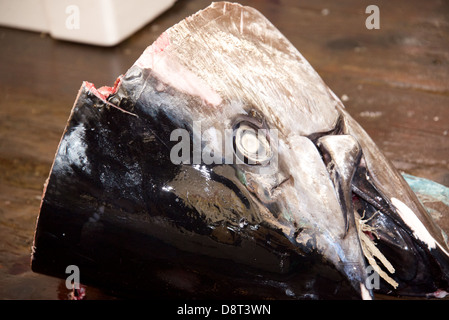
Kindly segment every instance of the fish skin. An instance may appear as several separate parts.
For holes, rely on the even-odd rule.
[[[254,9],[224,2],[216,3],[179,23],[162,34],[123,76],[109,96],[98,95],[92,87],[82,86],[57,153],[44,195],[36,231],[32,266],[35,271],[63,277],[62,269],[69,261],[78,263],[87,274],[87,281],[106,287],[123,287],[123,283],[133,282],[132,276],[113,281],[97,271],[108,266],[113,276],[121,269],[110,268],[124,257],[132,261],[138,258],[148,263],[149,274],[161,276],[154,281],[165,287],[168,276],[164,269],[176,268],[178,262],[188,262],[192,283],[182,288],[196,288],[190,294],[210,296],[212,289],[192,275],[200,274],[221,288],[217,295],[236,295],[238,290],[226,291],[226,281],[230,278],[249,296],[261,297],[300,298],[309,294],[315,298],[329,298],[336,289],[345,298],[371,298],[373,293],[365,289],[366,265],[349,200],[348,180],[341,196],[333,178],[334,171],[323,161],[323,155],[316,141],[335,134],[349,135],[359,144],[363,154],[361,160],[369,173],[375,188],[391,208],[385,215],[385,228],[400,226],[407,241],[413,236],[390,201],[397,198],[413,212],[441,247],[448,248],[439,230],[404,180],[378,149],[366,133],[344,109],[343,105],[299,52],[267,19]],[[202,127],[222,133],[240,120],[250,118],[278,131],[277,157],[277,170],[264,174],[245,165],[174,165],[167,156],[174,144],[169,137],[175,128],[184,128],[193,133],[193,121],[201,122]],[[185,252],[198,254],[217,267],[225,261],[230,266],[237,266],[249,274],[254,266],[263,276],[263,281],[245,279],[229,270],[227,276],[196,266]],[[447,277],[447,257],[418,243],[416,247],[421,255],[432,255]],[[359,164],[355,161],[346,168],[339,162],[339,172],[353,172]],[[133,241],[117,241],[118,235],[132,234]],[[175,252],[182,258],[169,258],[162,248]],[[318,281],[323,271],[328,280],[326,288]],[[129,262],[125,267],[135,271],[137,266]],[[106,252],[108,247],[119,248],[118,252]],[[282,280],[272,282],[273,273]],[[348,284],[337,289],[342,280]],[[258,293],[250,287],[265,289]],[[423,261],[421,272],[427,272]],[[433,282],[431,274],[425,280]]]

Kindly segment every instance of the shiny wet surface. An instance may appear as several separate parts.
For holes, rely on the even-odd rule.
[[[240,1],[261,11],[300,51],[323,78],[330,88],[342,99],[351,115],[362,125],[390,160],[401,170],[449,186],[449,60],[447,39],[449,35],[449,5],[438,1],[414,1],[380,2],[381,30],[366,30],[365,25],[365,5],[356,1],[347,1],[336,3],[329,1],[292,1]],[[179,1],[173,8],[116,47],[100,48],[54,40],[48,35],[5,28],[0,29],[0,299],[66,299],[69,292],[62,280],[32,273],[30,269],[30,253],[43,185],[48,175],[54,155],[78,90],[83,80],[91,81],[97,86],[112,85],[117,77],[131,66],[145,48],[163,31],[185,17],[209,5],[209,1]],[[94,288],[88,288],[86,299],[113,298]],[[446,208],[438,203],[432,203],[433,208],[448,213]]]

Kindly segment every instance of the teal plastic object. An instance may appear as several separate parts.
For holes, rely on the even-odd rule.
[[[442,229],[442,234],[446,242],[449,243],[448,231],[449,219],[449,188],[445,186],[428,179],[418,177],[403,173],[402,175],[411,188],[415,193],[420,201],[432,217],[437,218],[435,221]],[[436,210],[429,205],[438,201],[448,207],[445,209]]]
[[[403,173],[402,175],[411,188],[417,195],[421,202],[425,205],[425,202],[434,202],[439,201],[443,203],[449,207],[449,188],[445,186],[430,180]]]

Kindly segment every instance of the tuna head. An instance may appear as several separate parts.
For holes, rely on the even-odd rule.
[[[215,3],[164,32],[154,44],[148,47],[128,72],[119,79],[114,88],[97,90],[87,83],[82,87],[57,154],[44,196],[35,239],[33,264],[36,271],[50,273],[44,263],[54,248],[49,235],[62,239],[68,261],[75,256],[82,260],[77,262],[93,272],[101,261],[113,261],[114,254],[96,253],[96,264],[83,258],[96,247],[102,246],[90,236],[98,231],[122,229],[160,241],[174,248],[208,257],[208,263],[227,261],[227,270],[214,275],[216,283],[227,272],[236,279],[235,285],[267,286],[279,289],[287,297],[300,297],[305,294],[320,298],[333,296],[371,298],[373,288],[383,292],[424,295],[448,287],[448,247],[440,230],[432,221],[401,176],[385,158],[362,128],[346,112],[343,105],[304,58],[275,27],[254,9],[224,2]],[[244,278],[251,272],[255,280],[241,280],[229,265],[247,266]],[[142,260],[155,260],[156,248],[138,252]],[[72,232],[65,217],[75,215],[78,227]],[[381,284],[373,287],[369,270],[380,277]],[[159,264],[155,273],[167,280],[165,269]],[[121,241],[118,246],[128,253],[134,250]],[[199,281],[182,287],[200,289]],[[326,278],[325,286],[319,279]]]

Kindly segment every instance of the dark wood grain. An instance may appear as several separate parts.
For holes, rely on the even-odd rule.
[[[336,1],[254,0],[240,2],[260,10],[296,46],[338,96],[344,97],[346,108],[366,130],[387,156],[401,170],[449,186],[449,2],[440,0],[426,1],[375,1],[380,9],[380,30],[366,30],[365,25],[367,1],[352,0]],[[0,299],[50,299],[65,298],[67,293],[62,281],[32,273],[29,268],[30,249],[43,186],[48,175],[55,152],[77,93],[83,80],[87,80],[99,86],[113,84],[117,76],[125,72],[163,30],[211,3],[205,0],[178,0],[175,6],[121,44],[111,48],[96,47],[54,40],[48,35],[0,27]],[[90,298],[107,297],[97,290],[89,289]]]

